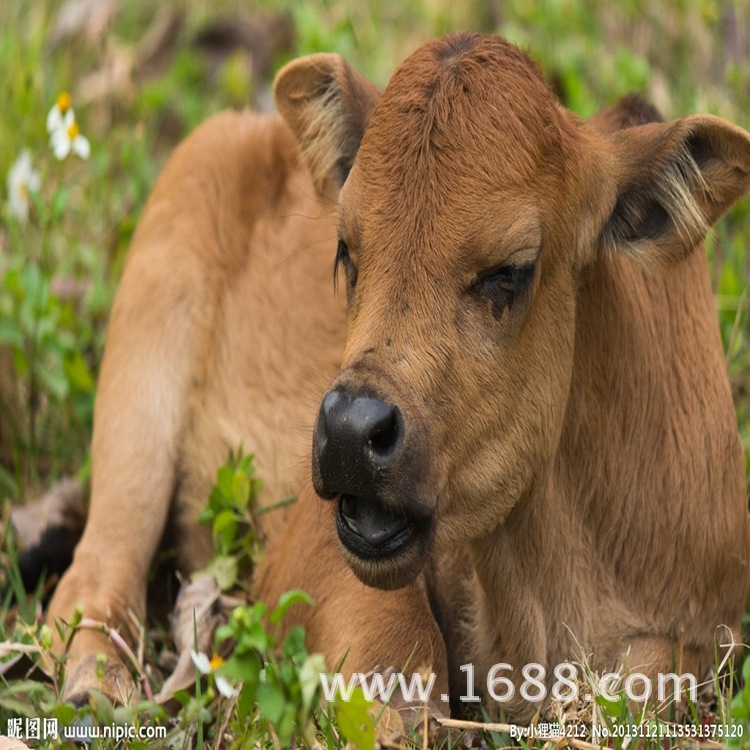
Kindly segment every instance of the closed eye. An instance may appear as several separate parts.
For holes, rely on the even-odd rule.
[[[352,287],[356,280],[356,274],[347,244],[343,240],[339,240],[338,242],[333,272],[334,282],[334,289],[337,289],[338,277],[340,268],[343,267],[347,280],[349,286]]]
[[[515,265],[511,264],[496,267],[480,274],[472,284],[471,289],[472,293],[488,298],[492,301],[494,317],[500,317],[504,309],[511,309],[517,297],[525,292],[529,287],[535,275],[535,264]]]

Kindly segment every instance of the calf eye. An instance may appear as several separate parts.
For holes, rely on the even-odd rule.
[[[336,287],[338,278],[339,269],[343,267],[349,287],[353,287],[356,281],[356,271],[350,255],[348,247],[343,240],[339,240],[337,248],[334,266],[334,287]]]
[[[493,306],[493,315],[499,318],[505,308],[511,309],[517,297],[525,292],[532,282],[535,272],[535,264],[526,265],[509,265],[499,266],[479,275],[472,285],[472,292],[490,299]]]

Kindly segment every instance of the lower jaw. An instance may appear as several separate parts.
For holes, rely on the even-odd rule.
[[[429,550],[432,533],[431,524],[427,521],[413,522],[382,547],[373,547],[363,540],[360,544],[353,533],[348,527],[342,529],[341,525],[346,523],[337,512],[337,529],[347,562],[356,576],[366,585],[386,590],[392,590],[406,586],[416,578],[423,568]]]

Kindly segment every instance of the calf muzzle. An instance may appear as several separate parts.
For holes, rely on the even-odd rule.
[[[432,515],[417,496],[413,456],[404,418],[400,410],[369,392],[359,392],[343,387],[333,387],[323,398],[315,427],[313,445],[313,482],[317,493],[323,498],[335,501],[337,533],[355,573],[366,583],[387,588],[403,585],[416,574],[431,537]],[[380,563],[387,562],[388,575],[385,581]]]

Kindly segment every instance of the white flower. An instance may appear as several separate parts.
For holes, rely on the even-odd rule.
[[[191,658],[197,669],[203,674],[212,675],[217,689],[226,698],[231,699],[239,696],[239,690],[233,687],[227,679],[221,675],[217,674],[216,671],[225,661],[219,656],[215,654],[211,660],[204,653],[191,650]]]
[[[69,154],[71,150],[83,159],[87,159],[90,154],[90,144],[87,138],[81,134],[72,109],[68,109],[62,118],[60,126],[53,130],[50,139],[50,145],[56,158],[59,160],[65,159]]]
[[[32,167],[31,154],[28,149],[24,149],[9,170],[7,178],[10,212],[23,224],[28,220],[29,208],[29,191],[38,191],[41,186],[41,180],[40,173]]]
[[[47,130],[50,134],[62,128],[63,126],[63,119],[68,112],[73,112],[71,98],[67,92],[63,92],[58,95],[55,105],[51,109],[47,116],[46,125]]]

